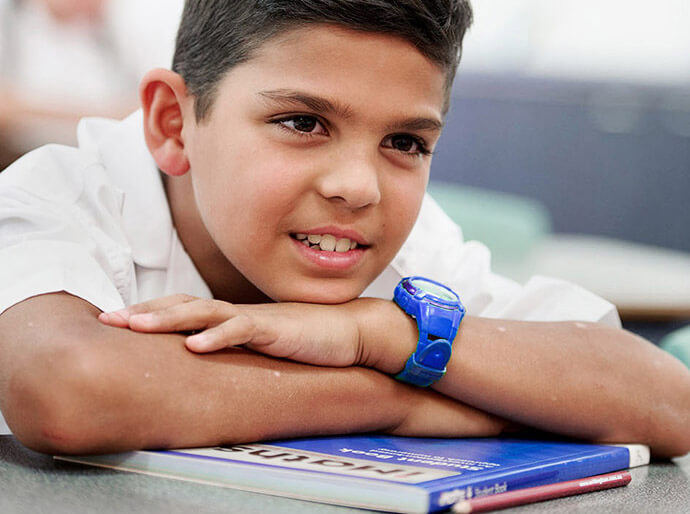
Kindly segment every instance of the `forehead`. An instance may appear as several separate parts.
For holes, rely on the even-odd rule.
[[[220,96],[225,88],[243,87],[258,90],[290,89],[310,92],[356,105],[360,104],[387,106],[396,105],[400,110],[411,109],[421,114],[442,116],[445,93],[445,72],[441,67],[426,57],[410,43],[399,37],[383,34],[356,31],[338,26],[316,24],[284,32],[269,40],[256,50],[250,60],[233,68],[220,85]]]

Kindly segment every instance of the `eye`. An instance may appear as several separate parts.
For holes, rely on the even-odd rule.
[[[272,122],[290,131],[306,135],[315,135],[322,134],[324,135],[328,133],[321,122],[316,117],[307,115],[291,115],[291,116],[274,120]]]
[[[428,155],[431,153],[426,146],[425,142],[419,137],[408,134],[395,134],[385,138],[382,144],[384,147],[391,148],[402,153],[414,156],[423,155]]]

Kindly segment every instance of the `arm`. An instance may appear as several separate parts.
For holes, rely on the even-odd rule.
[[[592,323],[570,322],[525,322],[468,317],[461,324],[446,375],[432,387],[449,397],[486,412],[538,429],[598,442],[643,443],[649,445],[657,456],[682,455],[690,450],[690,371],[680,362],[648,342],[628,332]],[[222,302],[170,297],[131,308],[118,322],[139,331],[169,331],[205,329],[202,333],[187,338],[186,344],[192,351],[205,352],[245,343],[249,348],[275,356],[325,366],[363,365],[388,374],[399,373],[415,349],[418,337],[416,323],[391,301],[366,298],[340,305],[276,304],[253,306],[236,306]]]
[[[572,322],[527,322],[468,317],[461,324],[446,375],[433,386],[435,390],[473,406],[514,421],[548,431],[599,442],[638,442],[650,445],[654,454],[661,457],[681,455],[690,451],[690,372],[681,362],[641,338],[626,331],[592,323]],[[366,300],[356,308],[365,347],[371,347],[367,364],[386,373],[398,373],[416,347],[417,332],[416,323],[391,302]]]
[[[120,451],[147,448],[203,446],[293,436],[378,430],[403,435],[456,436],[497,434],[505,426],[505,422],[437,394],[398,384],[378,372],[357,367],[337,369],[298,364],[235,349],[204,355],[193,354],[184,348],[184,336],[177,334],[147,334],[103,325],[97,321],[99,310],[82,300],[62,293],[37,296],[14,306],[0,316],[0,407],[15,435],[30,448],[51,453],[80,453]]]

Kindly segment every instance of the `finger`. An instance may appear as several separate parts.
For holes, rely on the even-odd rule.
[[[240,314],[212,328],[210,328],[201,333],[187,337],[185,344],[188,349],[197,353],[204,353],[216,351],[225,348],[247,343],[251,341],[256,331],[254,321],[248,316]]]
[[[185,294],[177,294],[158,298],[132,305],[124,309],[129,315],[151,312],[167,308],[174,305],[192,302],[199,300],[199,298]]]
[[[190,295],[182,294],[168,296],[159,298],[126,307],[118,311],[101,313],[98,318],[103,323],[115,326],[128,326],[130,317],[134,314],[146,313],[166,308],[178,304],[191,302],[198,299]]]
[[[178,332],[194,330],[203,330],[217,325],[237,315],[237,307],[229,303],[215,300],[196,299],[190,302],[180,303],[162,309],[149,312],[132,314],[129,319],[129,325],[132,330],[143,332]]]
[[[113,312],[103,312],[98,315],[98,320],[103,324],[115,327],[122,328],[127,328],[129,325],[128,320],[122,315],[121,311],[117,311]]]

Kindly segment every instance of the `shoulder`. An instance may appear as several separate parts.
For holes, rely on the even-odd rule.
[[[0,194],[5,196],[12,191],[20,191],[29,192],[34,196],[43,200],[70,203],[76,201],[87,188],[96,188],[111,181],[101,150],[101,141],[118,126],[119,122],[101,119],[83,119],[79,125],[78,131],[79,147],[55,144],[48,144],[31,151],[20,158],[0,173]]]
[[[104,143],[121,124],[116,122],[97,122],[81,128],[79,148],[55,145],[48,145],[29,153],[0,174],[0,301],[0,311],[26,298],[54,291],[67,291],[103,309],[120,308],[123,300],[132,297],[134,284],[131,227],[141,225],[141,217],[132,216],[129,225],[125,214],[126,192],[117,176],[119,172],[106,155],[131,155],[126,150],[129,145],[123,138],[117,149]],[[130,186],[137,189],[138,183]]]
[[[0,194],[5,197],[14,193],[24,192],[45,200],[73,202],[81,195],[84,187],[84,172],[90,168],[98,168],[98,161],[94,156],[75,148],[61,145],[49,144],[28,153],[16,161],[0,174]]]
[[[138,142],[136,120],[119,121],[100,119],[85,119],[80,122],[78,130],[79,147],[54,144],[46,145],[29,152],[0,173],[0,195],[4,202],[21,199],[35,204],[72,206],[95,204],[117,210],[121,207],[123,193],[121,185],[117,179],[118,170],[116,164],[119,158],[109,154],[130,155],[129,148],[135,148]],[[114,152],[110,140],[115,136],[120,140]],[[134,132],[135,136],[123,137],[125,133]]]
[[[601,322],[615,326],[621,326],[615,307],[609,302],[575,284],[559,279],[534,276],[523,285],[509,278],[499,275],[492,271],[490,250],[479,241],[465,241],[461,229],[430,196],[426,195],[417,221],[410,235],[391,265],[399,278],[412,275],[421,275],[445,283],[459,294],[469,314],[486,317],[540,321],[553,321],[576,320]]]
[[[42,241],[56,239],[58,232],[64,236],[68,227],[70,233],[81,232],[85,234],[108,227],[106,232],[111,233],[120,225],[121,211],[125,194],[114,185],[98,154],[89,150],[58,145],[47,145],[28,153],[0,174],[0,218],[5,226],[0,231],[0,247],[10,244],[23,232],[22,240],[40,233]],[[51,232],[55,237],[48,237]]]
[[[488,248],[480,242],[464,240],[462,230],[443,210],[430,195],[426,194],[417,220],[409,236],[390,265],[400,276],[421,275],[446,284],[460,293],[469,312],[480,310],[486,303],[487,287],[486,278],[490,271],[491,254]]]

